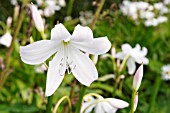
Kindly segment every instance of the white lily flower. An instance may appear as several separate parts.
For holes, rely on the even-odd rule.
[[[96,99],[92,96],[88,95],[89,96],[85,96],[85,97],[82,104],[81,113],[91,113],[91,112],[94,108],[94,113],[117,113],[115,112],[119,109],[122,109],[129,106],[130,105],[126,102],[122,100],[114,98],[104,98],[100,95],[98,95]]]
[[[136,68],[135,62],[139,64],[143,63],[144,64],[148,64],[149,62],[149,61],[146,57],[148,51],[146,47],[143,47],[141,50],[141,46],[139,44],[135,44],[137,45],[133,48],[128,44],[126,44],[128,43],[124,44],[121,46],[122,52],[120,52],[116,54],[116,58],[123,60],[127,55],[131,55],[130,56],[127,61],[128,72],[129,74],[133,74],[135,72]]]
[[[164,65],[162,68],[162,79],[165,80],[170,80],[170,64],[168,65]]]
[[[32,14],[32,16],[35,26],[39,32],[44,32],[44,24],[40,14],[37,8],[34,4],[31,4],[30,7]]]
[[[68,71],[68,73],[72,72],[76,79],[84,85],[89,86],[92,82],[98,78],[98,74],[95,66],[88,56],[85,55],[82,51],[86,52],[90,54],[94,54],[97,55],[106,53],[110,48],[111,44],[107,37],[97,38],[93,39],[93,34],[90,28],[89,27],[85,27],[78,25],[76,26],[72,35],[68,32],[66,28],[60,23],[55,26],[51,31],[51,40],[44,40],[38,41],[26,46],[21,46],[20,49],[20,53],[22,61],[28,64],[36,65],[42,63],[55,53],[57,53],[54,57],[52,61],[49,62],[49,66],[47,74],[46,91],[46,96],[48,96],[52,95],[59,86],[61,83],[64,77],[66,71]]]
[[[7,47],[10,47],[12,41],[12,37],[10,33],[8,32],[7,32],[2,36],[0,38],[0,44],[1,44]]]

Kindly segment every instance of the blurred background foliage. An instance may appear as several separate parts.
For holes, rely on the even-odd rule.
[[[106,0],[103,8],[95,26],[94,31],[94,37],[108,36],[109,40],[110,40],[117,51],[121,51],[121,45],[125,43],[129,43],[133,48],[138,42],[141,46],[145,46],[148,50],[149,65],[144,65],[144,77],[141,86],[139,90],[139,102],[138,107],[136,113],[147,113],[151,103],[151,98],[154,92],[158,87],[158,93],[153,109],[152,113],[170,113],[170,81],[165,81],[161,80],[161,67],[166,64],[170,63],[170,13],[167,15],[168,21],[155,27],[146,27],[142,24],[137,25],[129,18],[123,15],[119,9],[119,4],[122,2],[118,0]],[[29,41],[28,32],[30,21],[30,15],[28,10],[26,16],[25,16],[23,24],[16,41],[13,53],[12,52],[10,73],[0,93],[0,113],[41,113],[45,112],[47,99],[44,96],[45,87],[46,79],[46,72],[42,73],[37,73],[34,66],[28,65],[23,63],[20,58],[19,51],[19,45],[25,45],[30,43]],[[94,2],[99,3],[99,0],[75,0],[73,6],[71,15],[72,19],[68,21],[65,21],[65,17],[69,15],[67,15],[69,0],[66,0],[66,7],[63,7],[60,11],[56,11],[54,15],[48,18],[44,17],[46,20],[47,28],[45,32],[47,33],[47,39],[49,39],[51,30],[58,21],[64,24],[69,30],[71,34],[77,24],[81,24],[79,20],[80,12],[83,11],[92,11],[94,15],[98,5],[93,4]],[[112,92],[115,81],[114,79],[110,79],[104,82],[100,81],[95,81],[91,86],[87,88],[86,93],[93,92],[99,93],[105,97],[112,97]],[[120,98],[130,103],[132,88],[132,84],[133,76],[128,74],[126,69],[123,73],[126,77],[123,81],[123,86],[116,90],[116,98]],[[54,94],[53,103],[55,104],[62,96],[70,94],[71,87],[75,81],[73,75],[65,75],[64,81]],[[10,0],[0,0],[0,22],[6,24],[6,20],[9,16],[13,17],[14,11],[14,6],[10,4]],[[100,56],[96,65],[99,73],[99,78],[107,74],[113,74],[113,66],[112,61],[108,58],[104,60]],[[31,25],[31,35],[35,41],[41,40],[41,36],[37,30],[35,29],[34,25]],[[75,86],[75,92],[73,97],[72,103],[75,104],[78,98],[79,90],[79,86]],[[4,58],[6,57],[5,54],[8,48],[0,44],[0,56]],[[128,113],[130,108],[126,108],[118,111],[118,113]],[[13,23],[10,29],[12,36],[15,31],[15,23]],[[58,113],[61,113],[67,103],[65,101],[60,108]],[[0,26],[0,35],[2,35],[7,31]],[[160,0],[144,0],[151,3],[160,2]],[[161,82],[160,86],[155,85],[156,81]],[[19,2],[20,6],[23,1],[21,0]],[[34,0],[31,2],[36,3],[36,1]]]

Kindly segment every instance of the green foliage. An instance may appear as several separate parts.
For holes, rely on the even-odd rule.
[[[170,15],[166,15],[169,16],[168,22],[162,24],[156,27],[146,27],[142,24],[136,25],[134,21],[129,18],[122,15],[119,9],[112,9],[110,5],[119,5],[112,2],[114,0],[107,0],[102,11],[94,28],[94,37],[98,37],[107,36],[111,42],[114,47],[115,45],[117,52],[121,50],[121,45],[125,43],[129,43],[134,47],[138,43],[143,46],[147,47],[148,51],[149,65],[144,66],[144,77],[139,92],[139,100],[138,107],[136,113],[146,113],[150,105],[150,98],[152,97],[154,89],[154,84],[156,80],[156,76],[161,78],[161,68],[162,66],[170,63]],[[46,110],[46,106],[47,100],[44,96],[45,87],[46,81],[46,71],[42,73],[37,73],[35,67],[30,65],[25,64],[21,61],[19,53],[19,45],[26,45],[30,43],[30,36],[36,41],[41,40],[41,36],[32,23],[29,16],[25,16],[23,24],[16,41],[14,45],[14,50],[10,59],[10,66],[9,75],[3,87],[0,92],[0,113],[42,113]],[[67,12],[67,7],[64,7],[53,16],[46,19],[47,29],[44,29],[48,39],[50,39],[50,34],[51,30],[58,21],[63,22],[66,27],[71,33],[77,24],[81,24],[79,18],[79,12],[81,11],[92,10],[92,12],[96,12],[96,6],[92,6],[92,0],[83,1],[81,0],[75,0],[75,1],[72,13],[72,19],[68,21],[63,20],[65,19]],[[170,110],[170,87],[169,89],[170,82],[161,80],[161,82],[153,109],[152,113],[168,113]],[[133,74],[128,76],[126,67],[122,74],[124,74],[125,78],[121,80],[116,91],[115,97],[122,99],[130,103],[131,99]],[[106,97],[112,97],[113,90],[116,83],[116,79],[110,79],[103,82],[99,81],[95,81],[91,86],[87,88],[85,93],[89,93],[91,92],[100,94]],[[66,95],[68,96],[70,95],[71,87],[74,81],[74,77],[71,73],[70,75],[66,75],[61,85],[54,94],[53,99],[53,105],[57,103],[60,98]],[[113,63],[110,58],[103,59],[99,56],[99,60],[96,65],[100,77],[101,77],[107,74],[114,74],[113,67]],[[0,21],[6,26],[6,20],[8,16],[13,16],[13,7],[7,1],[0,1]],[[80,85],[78,81],[74,89],[74,93],[72,99],[72,104],[76,105],[80,89]],[[0,44],[0,56],[5,60],[7,48]],[[15,21],[10,29],[12,36],[15,31],[16,24]],[[131,108],[125,108],[127,109],[118,110],[118,113],[128,113]],[[0,24],[0,35],[4,34],[6,31]],[[65,110],[66,102],[59,107],[59,111]],[[29,37],[28,32],[29,27],[28,26],[29,22],[32,26],[31,34]],[[0,68],[0,73],[4,70]],[[150,1],[151,2],[157,2],[154,0]],[[121,2],[117,0],[116,3]],[[123,84],[121,87],[121,83]]]

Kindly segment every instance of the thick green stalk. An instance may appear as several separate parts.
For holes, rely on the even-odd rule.
[[[161,79],[160,76],[157,76],[156,81],[154,85],[153,91],[151,92],[153,92],[151,96],[150,105],[148,109],[148,112],[146,113],[152,113],[152,111],[154,107],[156,98],[158,94],[159,88],[161,83]]]
[[[48,101],[46,111],[46,113],[52,113],[52,103],[53,95],[48,97]]]
[[[80,113],[81,107],[82,102],[85,91],[85,86],[82,85],[80,91],[79,99],[77,105],[76,109],[76,113]]]
[[[134,90],[132,92],[131,105],[131,109],[130,113],[134,113],[134,100],[137,92]]]
[[[95,16],[90,26],[91,29],[93,29],[96,22],[100,13],[105,2],[105,0],[101,0],[98,8],[95,14]]]
[[[67,16],[71,16],[73,8],[74,0],[69,0],[68,11],[67,12]]]
[[[14,32],[11,44],[7,52],[6,53],[5,64],[5,68],[2,72],[0,78],[0,91],[1,89],[2,88],[4,84],[9,70],[10,64],[10,58],[12,54],[14,48],[14,44],[20,30],[25,16],[26,15],[26,11],[24,9],[27,4],[29,1],[30,0],[25,0],[23,3],[22,10],[21,8],[21,13],[18,20],[15,30],[15,32]]]

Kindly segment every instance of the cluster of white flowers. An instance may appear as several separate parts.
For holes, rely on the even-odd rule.
[[[170,65],[166,65],[162,67],[162,79],[165,80],[170,80]]]
[[[126,0],[120,5],[120,8],[122,12],[125,16],[128,16],[134,20],[137,24],[141,22],[143,22],[145,26],[156,26],[167,21],[169,19],[164,15],[167,14],[169,12],[168,7],[163,3],[169,4],[168,3],[168,0],[167,1],[165,0],[164,3],[161,2],[156,3],[152,4],[150,4],[146,2],[141,1],[137,2],[133,2]]]
[[[47,17],[53,16],[52,15],[56,12],[54,11],[59,11],[61,8],[66,6],[66,4],[65,0],[36,0],[37,2],[38,7],[45,7],[44,10],[39,10],[41,14]]]
[[[93,11],[81,11],[80,14],[79,18],[81,23],[83,24],[81,25],[88,25],[92,22],[94,15],[92,12]]]

